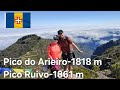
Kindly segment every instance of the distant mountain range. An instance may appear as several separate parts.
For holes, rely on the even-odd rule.
[[[108,48],[112,48],[111,47],[120,45],[120,39],[119,39],[115,41],[112,40],[108,42],[107,43],[100,46],[96,48],[96,49],[93,53],[94,56],[99,56],[103,54]]]
[[[89,50],[92,51],[89,56],[91,55],[96,48],[97,47],[105,43],[110,41],[111,40],[116,40],[120,38],[120,29],[114,29],[116,28],[110,29],[103,29],[105,28],[97,29],[93,29],[83,30],[79,29],[79,26],[77,30],[68,30],[68,31],[66,30],[64,31],[66,35],[71,37],[75,42],[80,44],[80,47],[83,46],[87,47],[89,49],[88,52]],[[34,29],[28,29],[31,31],[27,32],[27,30],[21,30],[17,31],[11,30],[13,31],[9,30],[2,30],[1,29],[2,33],[0,33],[0,50],[2,50],[6,48],[16,42],[17,40],[18,39],[23,36],[28,35],[33,33],[43,38],[48,39],[52,39],[52,36],[56,34],[57,34],[57,30],[51,30],[49,33],[49,29],[47,30],[36,29],[32,30]]]
[[[120,34],[120,30],[118,29],[118,31],[117,30],[112,30],[110,31],[110,30],[107,32],[107,35],[104,36],[102,36],[99,38],[99,36],[98,35],[100,34],[101,35],[102,31],[99,31],[97,32],[97,31],[95,33],[93,33],[93,36],[92,33],[91,33],[92,31],[90,32],[89,30],[88,32],[90,32],[90,37],[89,34],[87,35],[86,34],[80,34],[79,36],[77,36],[77,40],[78,42],[76,42],[77,44],[80,47],[80,49],[82,49],[85,53],[84,55],[81,55],[78,53],[76,54],[77,55],[77,57],[83,56],[82,57],[91,57],[92,54],[93,54],[93,53],[97,47],[99,47],[101,45],[107,42],[109,42],[110,40],[116,40],[120,38],[120,35],[119,34]],[[43,36],[46,37],[44,40],[46,39],[46,40],[50,40],[46,38],[50,35],[51,38],[51,34],[48,33],[48,34],[47,33],[45,35],[41,35],[42,38]],[[84,41],[87,40],[88,42],[82,42],[81,39],[84,40]],[[2,51],[2,54],[7,50],[8,47],[4,50],[4,52]],[[68,32],[68,36],[69,36],[69,34],[71,34],[72,35],[71,33],[73,32],[70,33],[70,32]],[[97,38],[96,37],[94,37],[94,35],[97,35],[98,37]],[[14,47],[13,44],[12,45],[11,44],[9,48],[13,46]],[[87,33],[87,31],[84,32],[84,33]],[[26,45],[24,45],[24,47],[26,47]],[[101,32],[101,33],[98,33],[98,32]],[[26,49],[29,48],[29,46]],[[81,31],[80,33],[82,33]],[[98,35],[96,33],[98,33]],[[73,37],[75,36],[73,35]],[[17,41],[18,43],[19,41]],[[105,30],[102,30],[105,31]],[[44,36],[47,35],[47,36]],[[23,48],[23,45],[22,48]],[[10,40],[12,40],[10,39]],[[107,30],[106,31],[107,31]],[[67,32],[66,32],[67,33]],[[103,33],[104,34],[104,33]],[[40,35],[39,35],[40,36]],[[74,40],[74,39],[73,39]],[[8,41],[7,41],[8,42]],[[16,45],[16,44],[15,44]],[[17,44],[18,45],[18,44]],[[0,52],[1,52],[1,51]],[[10,56],[11,56],[11,55]]]
[[[106,44],[107,42],[106,48],[104,49],[111,47],[111,46],[115,46],[119,44],[118,42],[120,41],[116,42],[117,43],[113,42],[119,39],[120,39],[120,31],[116,31],[116,32],[109,31],[108,33],[111,35],[108,36],[99,38],[98,40],[93,37],[93,38],[88,37],[84,36],[80,36],[76,37],[80,39],[77,40],[82,39],[87,40],[91,39],[89,40],[91,41],[87,42],[83,43],[85,42],[79,43],[80,47],[85,47],[83,48],[87,50],[84,50],[88,53],[87,57],[89,57],[93,54],[99,55],[103,52],[105,51],[100,49],[102,48],[100,48],[103,43],[103,47],[105,43]]]

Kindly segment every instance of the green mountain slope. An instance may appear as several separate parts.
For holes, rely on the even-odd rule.
[[[0,60],[1,60],[6,57],[7,58],[16,58],[20,57],[20,56],[25,54],[27,52],[31,50],[31,48],[35,47],[34,46],[41,38],[35,35],[27,35],[29,36],[25,36],[19,39],[18,40],[18,41],[10,46],[4,50],[0,52]]]
[[[110,70],[111,73],[109,74],[108,75],[113,78],[118,79],[120,79],[120,45],[116,46],[114,46],[110,48],[109,48],[103,53],[101,53],[103,54],[95,58],[101,60],[102,60],[103,64],[98,68],[102,69],[100,70],[104,72],[106,70]],[[105,61],[107,60],[109,59],[112,61],[110,62]],[[105,67],[109,67],[107,66],[110,65],[110,67],[108,68]],[[108,64],[109,62],[110,64]]]
[[[0,60],[3,60],[5,58],[20,59],[20,60],[23,59],[21,60],[25,59],[29,59],[28,58],[36,60],[40,57],[44,59],[46,58],[47,60],[47,45],[52,41],[48,39],[44,39],[34,34],[30,34],[32,35],[28,35],[23,37],[19,39],[17,39],[19,40],[4,50],[0,52]]]
[[[30,34],[32,35],[28,35],[21,38],[16,41],[18,42],[16,42],[4,50],[0,52],[0,60],[3,60],[3,58],[10,58],[25,61],[23,60],[27,60],[29,57],[31,60],[35,60],[36,62],[37,63],[41,57],[43,60],[47,60],[47,45],[53,40],[49,39],[44,39],[34,34]],[[73,71],[74,73],[79,72],[83,72],[85,74],[85,78],[89,79],[92,78],[96,78],[97,76],[98,75],[94,72],[92,72],[86,68],[76,67],[78,68],[74,68]],[[26,66],[24,63],[20,66],[10,66],[13,68],[22,68],[20,69],[24,68],[22,69],[27,68],[32,68],[34,72],[36,70],[42,71],[42,66],[35,65],[31,66],[33,65]],[[80,57],[83,55],[81,54],[76,51],[75,50],[76,57]],[[7,67],[10,65],[6,66]]]
[[[112,63],[115,63],[120,62],[120,45],[119,45],[117,46],[116,46],[109,48],[100,56],[99,55],[99,59],[101,59],[101,60],[105,58],[111,58],[112,59]]]
[[[120,39],[119,39],[115,41],[112,40],[96,48],[96,49],[93,53],[93,55],[95,55],[99,56],[103,54],[106,50],[114,46],[116,46],[120,45]]]

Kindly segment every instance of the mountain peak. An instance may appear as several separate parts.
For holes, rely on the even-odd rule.
[[[32,34],[24,36],[17,40],[24,40],[28,38],[32,38],[36,37],[40,39],[40,37],[39,37],[35,34]]]
[[[33,47],[34,48],[34,52],[38,51],[36,50],[43,52],[41,50],[45,51],[47,46],[50,41],[51,40],[46,39],[43,39],[35,34],[30,34],[32,35],[27,35],[22,37],[17,40],[18,41],[14,43],[2,51],[1,50],[0,56],[0,60],[3,60],[4,57],[13,58],[17,58],[27,53],[28,52],[32,51]],[[43,48],[44,45],[44,50]],[[42,54],[43,56],[43,53]]]
[[[24,36],[17,40],[19,41],[15,42],[18,44],[27,44],[29,40],[29,42],[32,40],[40,40],[42,38],[40,37],[35,34],[31,34],[29,35]]]

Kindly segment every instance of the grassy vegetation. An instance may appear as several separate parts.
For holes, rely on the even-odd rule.
[[[113,64],[111,68],[112,73],[111,76],[117,79],[120,79],[120,63],[118,64]]]
[[[107,58],[107,57],[112,58],[112,63],[114,64],[118,62],[120,62],[120,45],[119,45],[117,46],[116,46],[109,48],[100,56],[98,58],[102,60],[102,59]]]
[[[93,65],[92,68],[92,70],[96,71],[94,72],[100,71],[100,67],[95,65]]]
[[[99,60],[104,60],[108,58],[109,58],[113,59],[111,60],[111,64],[109,70],[111,71],[111,75],[110,76],[117,79],[120,79],[120,45],[116,46],[114,46],[110,48],[107,49],[102,55],[97,57]],[[97,67],[93,67],[93,69],[95,72],[98,68],[99,71],[99,68]],[[103,68],[103,70],[104,70],[104,69]]]

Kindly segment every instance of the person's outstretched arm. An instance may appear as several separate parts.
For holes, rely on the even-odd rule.
[[[83,53],[84,52],[80,50],[77,46],[71,39],[72,38],[68,38],[69,43],[73,45],[78,51],[79,52]]]
[[[83,53],[84,52],[80,50],[74,42],[72,44],[78,51],[79,52]]]

